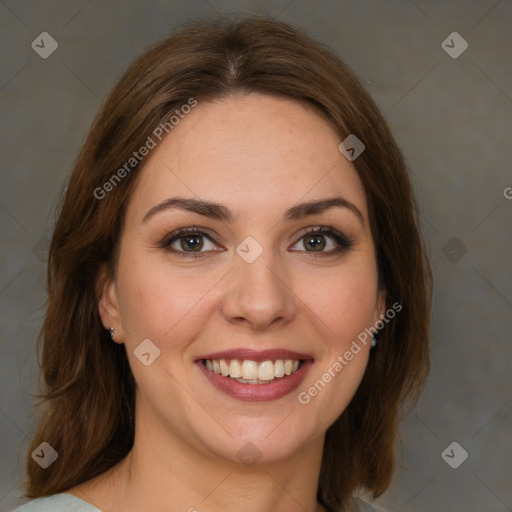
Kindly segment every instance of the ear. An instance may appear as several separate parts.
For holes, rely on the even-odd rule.
[[[100,269],[96,278],[95,287],[99,313],[103,326],[107,329],[114,328],[114,341],[119,344],[123,344],[124,335],[122,327],[120,311],[116,285],[115,281],[108,270],[107,265],[103,264]]]

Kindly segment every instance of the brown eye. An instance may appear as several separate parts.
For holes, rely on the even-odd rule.
[[[310,253],[318,253],[318,255],[328,255],[341,252],[349,248],[353,245],[353,241],[342,233],[329,226],[325,226],[317,228],[311,228],[306,231],[295,245],[302,243],[302,249],[299,245],[299,249],[294,249],[292,250]]]
[[[179,238],[181,248],[186,251],[186,250],[190,249],[195,252],[200,251],[204,244],[201,236],[188,236]]]
[[[326,244],[325,237],[317,235],[313,235],[315,236],[308,236],[304,238],[304,245],[306,248],[310,248],[314,251],[321,251],[325,248]]]
[[[161,244],[162,248],[170,252],[179,256],[185,256],[189,255],[193,257],[207,256],[209,252],[222,250],[213,242],[210,236],[205,233],[194,228],[183,228],[172,233],[163,240]]]

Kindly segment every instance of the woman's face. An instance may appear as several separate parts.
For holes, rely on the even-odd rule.
[[[325,432],[347,406],[362,379],[367,363],[370,345],[359,342],[357,336],[374,325],[384,311],[383,294],[379,294],[374,246],[371,234],[364,188],[353,166],[338,149],[340,141],[330,124],[315,111],[292,100],[254,94],[198,104],[146,157],[138,182],[128,205],[120,245],[117,278],[104,286],[99,308],[105,327],[115,326],[115,340],[125,344],[137,387],[137,413],[145,428],[202,453],[235,461],[283,459],[322,439]]]

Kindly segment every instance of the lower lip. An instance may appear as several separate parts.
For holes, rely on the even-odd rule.
[[[221,391],[234,398],[242,401],[255,402],[271,401],[279,399],[294,391],[302,382],[313,363],[313,360],[305,360],[301,368],[291,375],[275,379],[267,384],[247,384],[241,383],[229,377],[225,377],[207,369],[204,365],[202,361],[197,361],[199,368],[210,382]]]

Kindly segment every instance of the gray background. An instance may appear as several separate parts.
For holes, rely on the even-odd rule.
[[[34,346],[44,309],[45,293],[44,275],[46,251],[51,232],[56,199],[101,102],[134,56],[191,16],[210,16],[218,12],[266,12],[307,29],[313,36],[333,47],[361,77],[381,108],[407,158],[422,211],[435,279],[432,340],[432,371],[427,387],[416,407],[402,422],[399,467],[392,487],[376,503],[386,511],[512,511],[511,395],[511,231],[512,187],[511,163],[512,77],[512,4],[511,0],[451,1],[406,0],[320,1],[288,0],[256,1],[198,0],[186,1],[5,1],[0,2],[0,31],[2,54],[0,81],[2,159],[0,196],[1,254],[0,291],[1,330],[0,361],[0,511],[9,511],[22,503],[20,486],[24,476],[24,451],[35,425],[31,411],[32,393],[38,377]],[[60,46],[48,59],[42,59],[30,46],[42,31],[48,31]],[[452,58],[440,44],[456,30],[470,45],[458,58]],[[455,470],[440,455],[455,440],[470,456]],[[452,461],[460,460],[460,448],[448,452]]]

